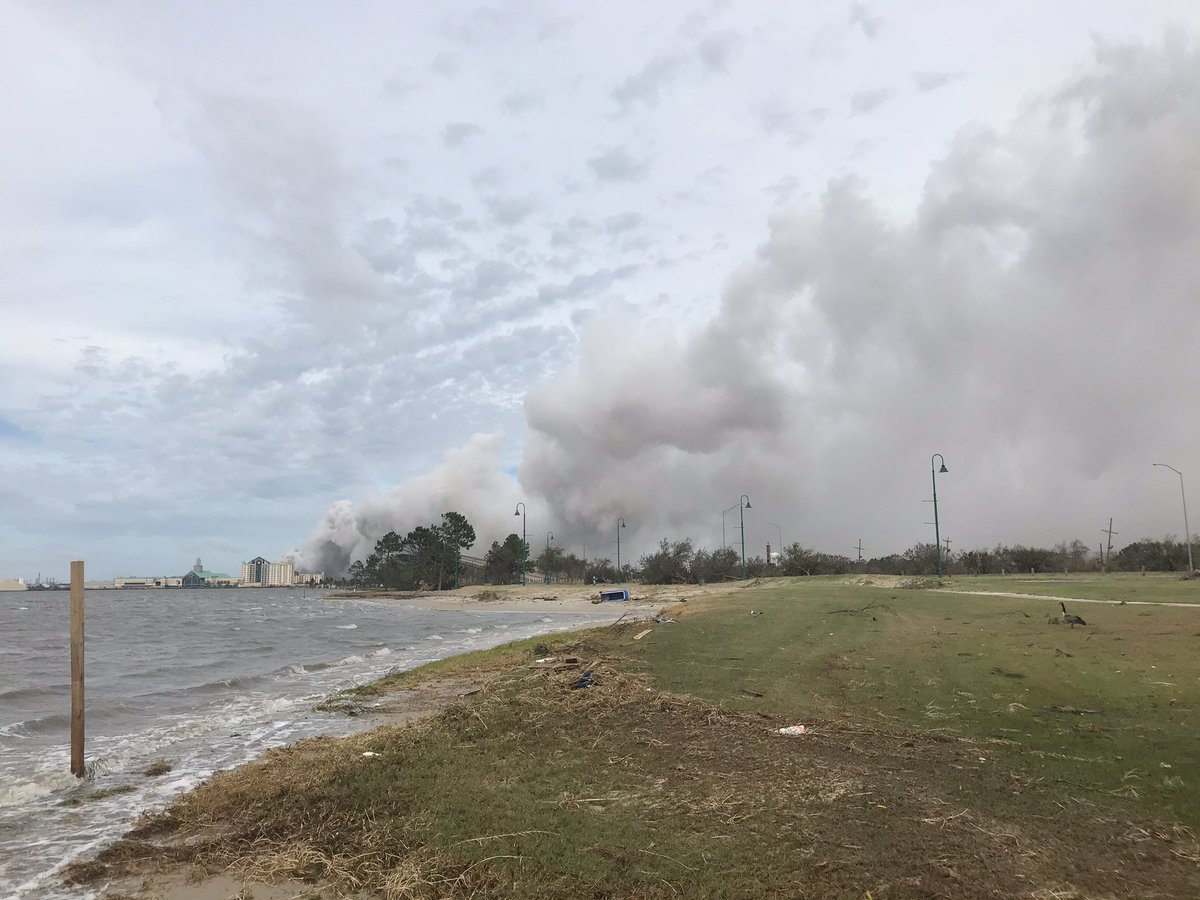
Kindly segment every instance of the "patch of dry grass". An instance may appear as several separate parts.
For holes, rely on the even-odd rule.
[[[345,740],[319,739],[272,752],[258,763],[216,776],[103,857],[89,877],[106,877],[145,858],[229,870],[252,880],[296,879],[321,884],[346,897],[360,892],[384,898],[483,897],[863,897],[1028,897],[1036,890],[1077,892],[1082,895],[1193,896],[1197,893],[1196,840],[1187,829],[1135,821],[1101,797],[1026,777],[1005,760],[1018,756],[1011,741],[974,739],[877,724],[815,720],[803,738],[785,738],[773,732],[789,720],[760,711],[738,711],[655,689],[647,678],[626,673],[620,655],[633,630],[619,627],[570,646],[596,674],[597,686],[576,691],[567,687],[576,674],[530,670],[521,664],[493,670],[481,692],[414,726],[382,729]],[[1021,792],[1021,817],[991,808],[987,797]]]

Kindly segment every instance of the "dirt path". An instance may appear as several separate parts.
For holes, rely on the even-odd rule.
[[[941,593],[978,596],[988,596],[1056,601],[1070,601],[1074,603],[1084,603],[1114,605],[1139,605],[1171,607],[1200,608],[1200,603],[1182,602],[1144,601],[1133,600],[1125,601],[1082,598],[1065,596],[993,591],[971,591],[948,589],[942,588],[934,592]]]

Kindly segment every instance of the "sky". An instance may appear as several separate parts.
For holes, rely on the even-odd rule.
[[[1184,532],[1179,482],[1163,461],[1191,477],[1200,510],[1200,252],[1200,6],[1191,1],[606,3],[106,3],[0,0],[0,577],[66,576],[68,560],[85,559],[90,578],[183,573],[196,560],[226,573],[259,554],[336,574],[389,530],[405,531],[456,508],[476,525],[480,553],[513,529],[591,557],[613,556],[618,516],[626,560],[680,537],[711,548],[733,538],[742,493],[747,547],[794,542],[826,552],[880,556],[932,539],[931,458],[941,452],[949,471],[937,481],[940,530],[953,549],[1080,540],[1097,547],[1111,516],[1117,543]]]

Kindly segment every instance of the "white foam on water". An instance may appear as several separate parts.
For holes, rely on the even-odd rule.
[[[185,712],[158,715],[134,726],[136,730],[115,736],[90,736],[87,748],[90,778],[82,780],[70,776],[66,747],[49,753],[17,732],[0,745],[0,835],[19,835],[19,843],[0,838],[0,897],[43,900],[83,897],[79,888],[62,885],[58,871],[70,861],[88,857],[126,832],[141,811],[157,809],[217,771],[254,759],[268,749],[321,733],[346,734],[373,725],[369,718],[352,719],[316,712],[312,709],[323,698],[339,690],[373,681],[391,671],[401,671],[468,649],[502,643],[515,638],[577,627],[588,619],[581,616],[566,622],[547,618],[516,625],[488,622],[488,629],[476,627],[477,615],[471,627],[423,637],[410,631],[409,643],[364,647],[343,643],[339,649],[357,650],[333,662],[294,663],[260,675],[243,673],[227,679],[223,693],[196,694],[196,705]],[[152,761],[166,758],[175,768],[168,776],[150,780],[141,774]],[[136,790],[100,800],[84,799],[102,789],[133,784]]]
[[[332,627],[343,630],[351,630],[359,628],[357,624],[352,623],[345,625],[337,625]]]

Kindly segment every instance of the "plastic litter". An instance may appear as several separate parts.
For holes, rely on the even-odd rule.
[[[793,725],[777,729],[775,733],[786,736],[797,736],[806,734],[808,729],[803,725]]]
[[[597,683],[592,677],[592,670],[585,670],[582,674],[575,682],[571,683],[570,688],[573,689],[577,689],[589,687]]]
[[[379,756],[379,754],[375,752],[370,751],[366,751],[361,754],[365,758],[369,758]]]

